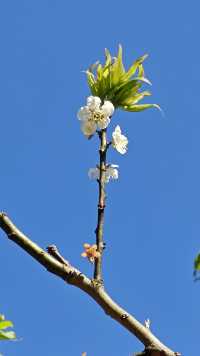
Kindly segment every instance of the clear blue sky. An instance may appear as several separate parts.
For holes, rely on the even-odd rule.
[[[200,247],[200,190],[199,186],[200,114],[199,98],[200,78],[199,18],[200,6],[198,1],[141,1],[102,1],[8,0],[0,3],[0,78],[1,162],[0,183],[1,189],[0,210],[6,211],[22,230],[44,248],[51,243],[56,244],[69,261],[88,275],[92,275],[92,267],[80,257],[83,242],[93,242],[96,222],[97,184],[88,180],[87,173],[89,167],[94,167],[97,161],[97,140],[87,141],[80,131],[76,113],[89,93],[82,70],[98,59],[102,60],[104,48],[109,48],[115,55],[119,42],[123,45],[126,65],[130,65],[132,60],[145,53],[150,55],[146,63],[146,75],[153,83],[151,101],[159,103],[166,113],[164,118],[154,109],[140,113],[117,112],[113,119],[113,125],[120,124],[130,141],[128,154],[122,157],[114,151],[110,153],[109,160],[120,166],[120,181],[109,184],[106,214],[105,239],[107,243],[104,260],[105,283],[111,295],[141,321],[149,317],[152,321],[152,331],[170,347],[186,356],[196,356],[199,349],[199,307],[200,285],[192,279],[193,260]],[[1,343],[0,350],[7,356],[43,355],[48,356],[80,356],[82,351],[87,351],[87,356],[129,356],[134,352],[142,350],[142,346],[134,337],[105,315],[97,305],[84,294],[48,273],[0,232],[1,303],[0,310],[10,319],[14,321],[17,334],[23,340],[16,343]]]

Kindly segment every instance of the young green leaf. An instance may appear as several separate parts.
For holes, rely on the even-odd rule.
[[[123,106],[130,106],[136,104],[146,96],[151,96],[151,93],[149,91],[145,91],[143,92],[134,94],[134,98],[133,96],[128,97],[123,101],[122,102]]]
[[[0,334],[0,340],[14,340],[16,339],[16,335],[15,332],[11,331],[2,331],[1,329]]]
[[[162,109],[158,106],[160,105],[154,104],[144,104],[142,105],[135,105],[127,106],[123,106],[123,108],[125,111],[134,112],[140,112],[149,108],[156,108],[160,110]]]
[[[200,271],[200,255],[199,253],[195,259],[194,264],[194,270],[196,271]]]
[[[142,63],[148,56],[148,54],[147,54],[143,55],[144,56],[138,58],[133,64],[130,68],[125,74],[123,80],[127,81],[127,80],[131,79],[132,76],[133,78],[133,74],[134,76],[136,72],[139,67]]]
[[[111,101],[115,108],[120,108],[129,111],[141,111],[151,107],[155,107],[159,108],[159,105],[153,104],[135,105],[146,96],[151,94],[147,91],[140,92],[139,90],[144,84],[151,84],[149,80],[145,76],[144,69],[142,64],[147,57],[147,55],[138,58],[126,72],[125,70],[122,58],[122,47],[120,44],[117,57],[112,57],[109,51],[105,48],[105,64],[103,65],[98,62],[94,63],[86,72],[89,87],[93,96],[98,96],[102,101],[106,100]]]
[[[0,330],[5,329],[9,327],[13,327],[13,323],[11,321],[7,321],[3,320],[5,321],[0,321]]]
[[[125,72],[125,71],[122,60],[122,47],[123,46],[119,45],[118,55],[111,67],[111,85],[114,86],[120,82]]]

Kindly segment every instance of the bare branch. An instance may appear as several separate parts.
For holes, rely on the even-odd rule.
[[[98,283],[95,279],[91,280],[77,269],[70,265],[54,248],[54,252],[50,251],[50,254],[57,253],[54,257],[41,248],[21,232],[13,223],[5,213],[0,213],[0,226],[8,236],[8,238],[18,245],[42,265],[50,272],[61,278],[66,282],[79,288],[85,292],[97,302],[101,306],[105,313],[114,319],[138,338],[142,342],[145,347],[144,355],[154,356],[152,355],[161,356],[171,356],[180,355],[167,347],[152,334],[151,331],[139,322],[131,315],[127,311],[122,308],[115,302],[111,298],[106,292],[103,286]]]

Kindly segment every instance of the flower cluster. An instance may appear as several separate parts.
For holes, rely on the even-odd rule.
[[[102,104],[100,97],[94,96],[89,96],[87,99],[87,105],[80,108],[78,112],[78,118],[81,122],[81,129],[85,136],[89,138],[94,135],[97,130],[101,130],[105,129],[109,125],[111,118],[114,112],[114,106],[110,101],[106,101]],[[109,144],[121,154],[125,154],[127,151],[128,141],[127,137],[122,134],[121,129],[118,124],[112,134],[112,139]],[[108,164],[106,168],[104,176],[104,182],[107,183],[111,180],[110,179],[114,180],[118,179],[118,165]],[[89,178],[97,180],[100,178],[100,170],[98,166],[95,168],[90,168],[88,174]]]
[[[119,166],[118,165],[110,164],[111,165],[107,165],[105,172],[104,179],[105,183],[107,183],[111,180],[110,179],[114,180],[118,179],[119,173],[118,175],[118,170]],[[90,168],[88,172],[88,175],[90,179],[98,180],[100,177],[100,170],[98,166],[95,168]]]
[[[80,255],[83,257],[87,257],[90,262],[93,263],[94,263],[95,259],[98,259],[96,258],[100,257],[100,252],[97,251],[97,245],[95,244],[91,245],[87,243],[86,242],[83,246],[85,251]]]
[[[95,133],[97,129],[105,129],[109,125],[111,116],[112,116],[114,112],[114,108],[113,104],[109,101],[104,101],[103,106],[100,98],[95,96],[91,96],[87,98],[87,105],[80,108],[79,112],[78,113],[78,117],[81,122],[81,129],[84,134],[86,137],[90,137]]]
[[[102,133],[108,126],[110,124],[111,118],[114,112],[114,106],[111,101],[106,100],[102,101],[100,97],[96,96],[89,96],[86,101],[86,105],[80,108],[77,115],[81,123],[81,129],[85,136],[88,138],[92,137],[96,131],[99,135],[99,138]],[[110,142],[105,141],[105,150],[107,151],[108,147],[112,146],[117,151],[121,154],[125,154],[127,151],[128,141],[127,137],[122,134],[121,129],[119,125],[117,125],[114,130],[112,134],[112,138]],[[109,183],[110,180],[117,180],[119,176],[118,170],[119,166],[114,164],[105,164],[105,168],[102,170],[101,183]],[[96,259],[100,257],[100,253],[97,249],[97,245],[95,244],[91,245],[85,242],[84,247],[84,252],[80,255],[83,257],[87,257],[90,262],[94,263]],[[89,178],[95,180],[100,180],[100,166],[97,165],[95,168],[90,168],[88,172]]]

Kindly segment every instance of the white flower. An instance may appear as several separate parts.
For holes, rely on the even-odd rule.
[[[105,176],[104,174],[105,183],[108,183],[110,180],[111,179],[115,180],[118,179],[119,173],[118,175],[118,170],[119,166],[117,165],[111,164],[106,167]],[[96,180],[100,178],[100,171],[98,167],[94,168],[90,168],[88,172],[88,175],[90,179],[92,179]]]
[[[94,180],[99,179],[99,177],[100,173],[99,168],[90,168],[88,172],[88,175],[90,179],[96,179]]]
[[[121,134],[121,130],[119,125],[117,125],[113,133],[112,134],[112,145],[119,153],[124,154],[128,151],[127,150],[128,141],[127,137]]]
[[[87,98],[87,105],[83,107],[81,107],[77,114],[78,118],[81,122],[81,129],[86,136],[89,137],[93,135],[97,129],[104,129],[108,126],[110,122],[110,118],[114,112],[114,108],[113,104],[109,101],[105,101],[103,105],[101,105],[101,99],[95,96],[91,96]]]
[[[120,167],[117,165],[112,164],[110,165],[106,168],[105,177],[105,182],[108,183],[110,179],[116,180],[117,178],[118,180],[118,169],[116,169]]]
[[[150,325],[151,323],[150,319],[146,319],[144,323],[146,328],[150,329]]]

